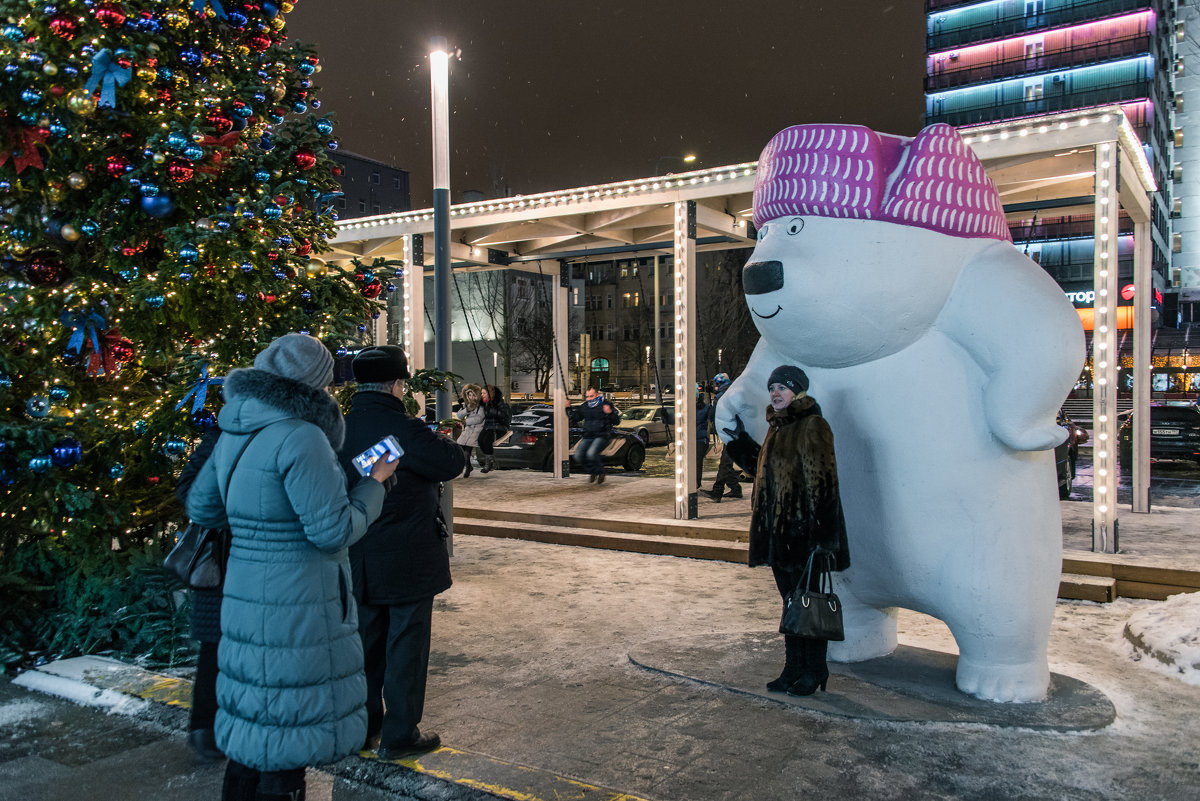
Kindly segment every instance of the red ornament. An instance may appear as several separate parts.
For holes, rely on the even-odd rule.
[[[134,358],[135,352],[132,341],[123,337],[111,346],[112,354],[116,361],[123,364],[130,362]]]
[[[293,163],[302,170],[308,170],[315,166],[317,162],[317,157],[312,151],[306,148],[300,148],[292,156]]]
[[[164,87],[157,89],[157,97],[160,102],[165,103],[170,103],[172,99],[172,96],[169,88]]]
[[[233,122],[231,117],[222,111],[211,111],[206,116],[206,121],[218,134],[223,135],[230,132],[233,127]]]
[[[170,178],[177,183],[184,183],[192,179],[195,173],[195,169],[192,163],[186,159],[178,158],[172,158],[167,165],[167,171]]]
[[[294,249],[297,256],[306,256],[310,254],[312,249],[311,242],[307,239],[301,239]]]
[[[277,261],[280,257],[280,253],[276,251],[268,251],[266,255],[269,261]]]
[[[126,19],[126,15],[119,3],[113,2],[98,3],[93,12],[98,22],[105,28],[113,28],[124,24]]]
[[[129,159],[122,155],[111,155],[106,158],[106,170],[110,176],[115,178],[123,176],[130,165]]]
[[[276,294],[264,293],[259,293],[259,297],[267,303],[273,303],[277,298]]]
[[[333,176],[337,177],[343,175],[343,169],[339,166],[334,166],[331,171]]]
[[[75,36],[77,29],[77,24],[74,18],[68,14],[61,13],[54,16],[49,23],[49,27],[52,33],[63,40],[69,40]]]
[[[25,265],[26,278],[33,284],[42,286],[59,285],[65,279],[67,272],[57,252],[50,250],[44,250],[33,253]]]
[[[203,270],[206,277],[214,277],[216,272],[216,266],[213,264],[208,264],[204,266]]]
[[[377,279],[373,279],[372,281],[361,288],[360,293],[369,299],[376,299],[382,291],[383,287],[382,283]]]
[[[246,43],[252,50],[261,52],[269,48],[272,43],[271,37],[265,33],[260,32],[254,34],[247,38]]]
[[[157,485],[160,481],[160,476],[148,476],[146,479],[147,483],[153,485]]]
[[[131,244],[127,243],[122,246],[121,251],[122,255],[127,256],[132,256],[143,252],[147,249],[149,242],[148,240],[144,240],[140,243]]]

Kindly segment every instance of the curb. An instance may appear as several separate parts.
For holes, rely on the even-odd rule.
[[[400,760],[380,760],[375,752],[365,751],[318,770],[385,790],[402,792],[415,799],[443,801],[447,798],[447,784],[454,785],[459,797],[507,799],[513,801],[642,801],[646,799],[528,766],[504,761],[484,754],[444,746],[432,752]],[[191,681],[158,674],[105,657],[85,656],[53,662],[25,671],[13,679],[13,683],[29,690],[61,697],[82,705],[103,708],[106,712],[138,717],[159,706],[190,710]]]

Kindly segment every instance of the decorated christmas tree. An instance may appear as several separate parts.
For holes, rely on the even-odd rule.
[[[173,497],[174,477],[198,435],[214,423],[219,404],[219,375],[249,362],[271,339],[293,330],[312,333],[335,351],[361,341],[383,285],[371,267],[329,268],[315,257],[334,228],[333,200],[338,196],[332,120],[321,113],[313,82],[320,65],[313,50],[288,39],[284,20],[291,4],[262,0],[0,0],[0,483],[0,606],[18,553],[56,549],[81,553],[142,551],[159,543],[183,514]]]

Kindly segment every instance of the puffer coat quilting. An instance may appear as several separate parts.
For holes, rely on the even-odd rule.
[[[346,477],[334,453],[344,437],[344,423],[336,401],[325,392],[257,369],[232,370],[225,383],[226,404],[219,417],[223,435],[188,494],[188,512],[192,520],[208,526],[228,524],[234,534],[224,586],[219,653],[217,744],[230,759],[262,771],[277,771],[333,761],[361,747],[366,735],[366,689],[356,607],[352,598],[347,551],[379,514],[385,494],[383,486],[370,478],[359,481],[347,494]],[[246,450],[229,485],[228,504],[221,502],[220,489],[243,442],[255,430],[260,432]]]

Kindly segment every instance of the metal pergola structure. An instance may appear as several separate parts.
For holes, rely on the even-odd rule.
[[[455,271],[513,269],[560,275],[551,303],[556,353],[566,353],[568,271],[571,263],[611,259],[620,254],[671,254],[674,258],[674,398],[677,430],[690,431],[695,367],[696,252],[753,246],[749,216],[756,164],[750,163],[533,195],[461,204],[451,207],[451,258]],[[1124,208],[1135,223],[1135,362],[1134,511],[1148,511],[1149,443],[1149,399],[1150,193],[1157,188],[1137,136],[1118,105],[959,129],[995,180],[1005,205],[1059,198],[1075,200],[1077,212],[1092,211],[1095,222],[1096,335],[1093,346],[1097,391],[1094,398],[1096,485],[1094,504],[1095,550],[1113,551],[1116,545],[1116,329],[1118,208]],[[434,232],[432,209],[358,219],[339,224],[329,257],[396,258],[403,262],[404,343],[414,369],[424,366],[423,282],[415,278],[432,272],[422,242]],[[697,517],[695,462],[689,437],[677,437],[675,518]],[[565,477],[568,463],[565,398],[568,379],[562,359],[555,359],[552,374],[555,476]]]
[[[456,205],[450,209],[450,255],[454,271],[512,269],[559,276],[551,299],[556,358],[552,364],[551,382],[554,411],[554,475],[566,477],[569,457],[565,407],[569,368],[560,355],[568,352],[567,319],[570,264],[611,259],[621,254],[673,255],[675,425],[681,432],[693,429],[695,372],[696,254],[701,251],[753,247],[748,219],[756,164],[749,163],[526,196]],[[432,274],[423,241],[435,231],[432,209],[358,219],[340,224],[329,257],[394,258],[403,262],[404,344],[414,370],[424,366],[423,274]],[[697,517],[695,462],[690,437],[676,437],[675,517],[691,519]],[[377,338],[386,325],[376,327]]]
[[[961,128],[959,132],[982,160],[1006,207],[1033,202],[1057,204],[1059,214],[1092,213],[1095,244],[1093,267],[1095,300],[1092,354],[1094,374],[1093,411],[1094,492],[1093,497],[1093,550],[1113,553],[1118,548],[1117,503],[1117,410],[1119,354],[1117,344],[1117,309],[1119,294],[1117,242],[1119,210],[1125,210],[1134,224],[1133,466],[1133,512],[1149,512],[1149,407],[1151,386],[1150,327],[1151,270],[1151,193],[1158,189],[1150,166],[1136,133],[1118,105]]]

